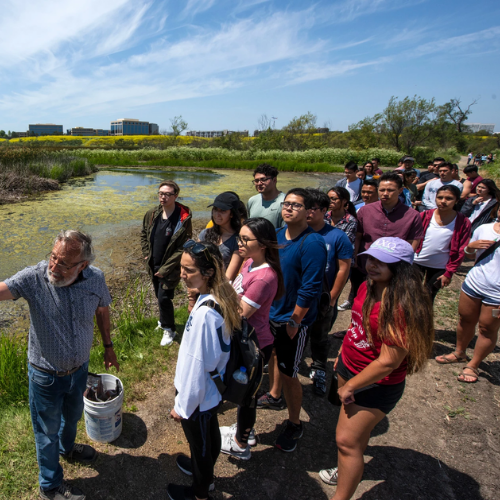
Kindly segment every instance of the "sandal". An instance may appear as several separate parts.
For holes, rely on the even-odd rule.
[[[476,383],[478,380],[479,375],[479,371],[476,369],[472,367],[468,366],[465,366],[462,371],[468,370],[472,371],[475,375],[470,375],[466,373],[463,373],[459,376],[457,378],[458,381],[464,383]],[[472,380],[465,380],[465,377],[469,377],[474,379]]]
[[[459,356],[456,352],[452,352],[451,354],[445,355],[436,356],[435,359],[437,363],[442,364],[449,364],[460,363],[469,361],[469,359],[466,355],[465,352],[463,356]],[[445,357],[451,355],[455,356],[453,357],[455,358],[451,358]]]

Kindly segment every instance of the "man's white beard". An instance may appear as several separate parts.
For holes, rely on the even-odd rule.
[[[64,287],[70,285],[74,280],[74,278],[70,277],[66,278],[62,280],[56,281],[54,277],[54,273],[52,273],[49,268],[48,270],[48,274],[49,282],[55,287]]]

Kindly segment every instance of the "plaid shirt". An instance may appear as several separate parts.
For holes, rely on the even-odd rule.
[[[50,370],[64,371],[79,367],[88,360],[93,340],[94,318],[97,308],[107,306],[112,302],[102,271],[95,267],[91,266],[84,269],[77,280],[69,286],[55,287],[50,283],[47,275],[48,263],[44,261],[24,269],[5,281],[5,283],[16,300],[21,297],[27,300],[30,308],[30,323],[28,353],[29,362],[39,367]]]
[[[331,217],[331,213],[329,210],[325,215],[325,221],[332,226],[341,230],[346,234],[350,241],[354,250],[354,248],[356,235],[358,223],[357,219],[353,216],[350,213],[346,212],[343,218],[335,224],[332,221]],[[354,257],[351,262],[354,263]]]

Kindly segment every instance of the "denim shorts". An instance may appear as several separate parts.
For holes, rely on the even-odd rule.
[[[498,305],[498,301],[495,301],[495,299],[487,295],[478,293],[471,288],[471,287],[466,284],[466,282],[463,282],[461,290],[468,296],[475,299],[481,300],[481,302],[485,304],[485,305],[497,307]]]

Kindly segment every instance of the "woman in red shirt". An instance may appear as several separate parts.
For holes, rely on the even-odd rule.
[[[419,271],[413,265],[414,252],[410,244],[399,238],[387,237],[376,240],[367,251],[359,255],[367,255],[366,270],[369,279],[361,285],[352,307],[352,320],[335,364],[338,380],[338,394],[342,404],[336,431],[336,439],[338,450],[338,468],[322,470],[319,477],[328,484],[338,485],[334,500],[346,500],[352,497],[362,477],[364,466],[363,455],[373,429],[396,405],[404,391],[406,375],[414,373],[422,369],[431,353],[434,337],[432,304],[428,293],[423,284]]]

